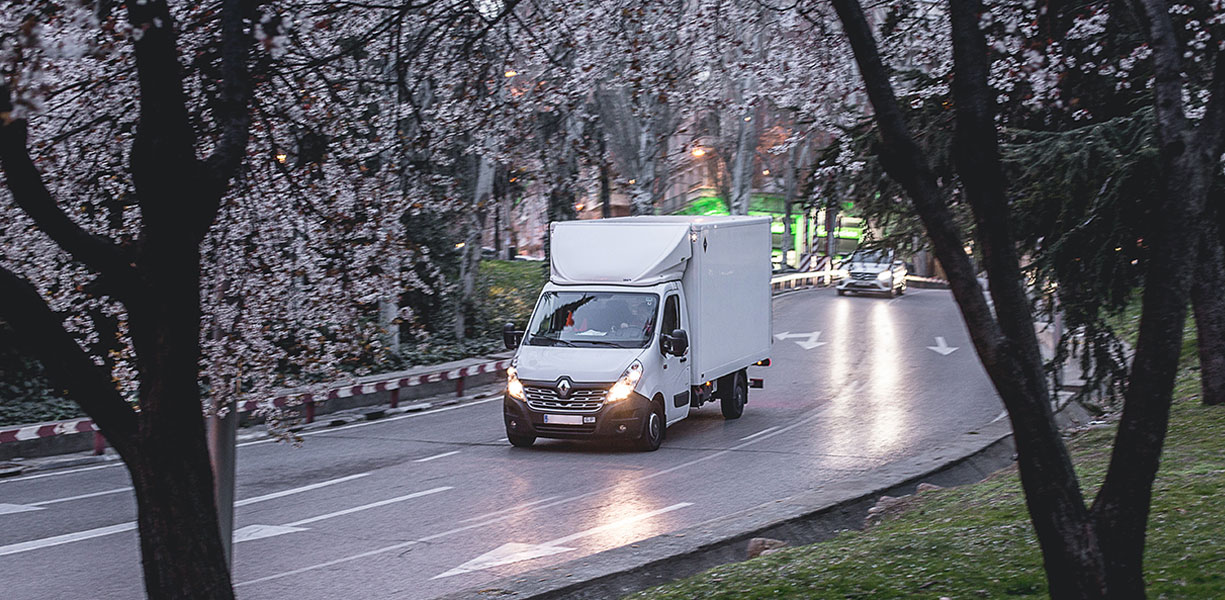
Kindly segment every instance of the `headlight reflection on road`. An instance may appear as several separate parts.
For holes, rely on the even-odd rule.
[[[863,427],[866,434],[867,450],[873,453],[890,451],[899,442],[908,421],[905,392],[900,385],[904,360],[894,325],[892,311],[896,308],[887,303],[876,303],[872,310],[870,331],[872,351],[867,385]]]
[[[863,340],[856,340],[858,327],[852,321],[853,299],[839,298],[834,303],[833,323],[827,355],[828,389],[836,392],[830,399],[830,421],[838,424],[826,430],[828,438],[815,440],[818,452],[838,454],[851,454],[857,451],[860,439],[858,414],[860,400],[856,390],[862,387],[862,378],[871,376],[854,363],[859,361],[855,354],[855,346],[861,344]],[[852,385],[852,376],[860,382]]]
[[[851,373],[851,329],[851,315],[852,303],[847,301],[839,301],[834,303],[834,310],[833,329],[826,338],[831,343],[828,354],[828,384],[834,390],[840,389],[848,383],[848,378]]]
[[[615,473],[607,495],[608,503],[597,513],[592,527],[599,532],[589,537],[589,542],[601,548],[616,547],[654,536],[662,532],[658,519],[635,520],[634,517],[652,510],[654,502],[651,496],[654,492],[646,488],[640,472],[633,470],[620,470]]]

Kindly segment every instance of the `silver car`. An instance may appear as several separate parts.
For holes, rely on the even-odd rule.
[[[906,277],[908,273],[904,263],[896,259],[893,250],[874,249],[872,250],[858,250],[839,267],[843,276],[836,289],[839,295],[844,295],[848,292],[885,294],[891,297],[904,294],[907,288]]]

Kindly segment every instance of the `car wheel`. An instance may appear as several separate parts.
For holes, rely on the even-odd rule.
[[[837,289],[837,295],[842,296],[843,296],[846,294],[846,290],[841,289]]]
[[[721,410],[725,420],[737,419],[741,417],[747,400],[748,390],[747,382],[743,370],[724,377],[731,384],[721,396]]]
[[[532,446],[536,440],[536,436],[515,434],[508,431],[507,434],[507,438],[512,446],[520,448],[527,448]]]
[[[662,411],[657,403],[648,417],[641,435],[637,441],[637,446],[639,450],[646,452],[654,451],[658,449],[663,441],[665,424],[662,415]]]

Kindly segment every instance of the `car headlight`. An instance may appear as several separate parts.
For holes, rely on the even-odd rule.
[[[521,401],[525,399],[524,386],[517,376],[517,370],[513,365],[507,368],[508,381],[507,388],[507,392],[511,397]]]
[[[877,274],[877,280],[882,281],[887,281],[891,279],[892,275],[892,271],[883,271]]]
[[[639,360],[634,360],[625,370],[618,380],[610,390],[606,400],[612,402],[619,401],[628,398],[635,388],[642,375],[643,368]]]

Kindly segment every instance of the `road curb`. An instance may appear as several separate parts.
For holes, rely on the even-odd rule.
[[[521,574],[441,597],[436,600],[455,600],[479,598],[512,598],[516,600],[598,600],[621,597],[634,592],[690,576],[719,565],[745,560],[747,540],[758,536],[785,540],[794,545],[815,543],[830,538],[839,531],[862,528],[869,510],[882,495],[898,496],[913,493],[920,482],[947,487],[980,481],[1016,460],[1010,425],[1005,418],[923,453],[873,470],[865,478],[832,482],[817,490],[766,503],[732,515],[558,565]],[[1075,423],[1086,416],[1064,414],[1079,408],[1065,401],[1060,409],[1061,419]]]

